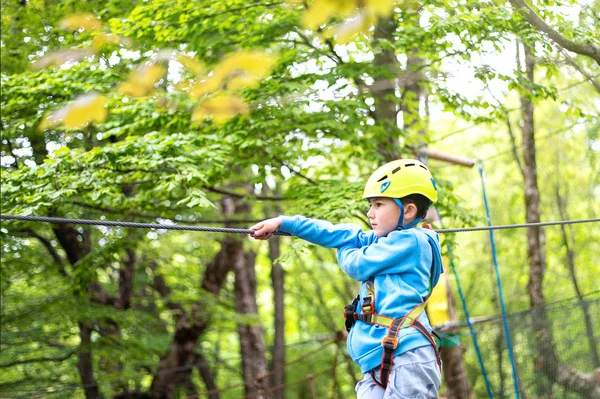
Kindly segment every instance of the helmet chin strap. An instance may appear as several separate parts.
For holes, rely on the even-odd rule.
[[[400,208],[400,216],[397,228],[397,230],[402,230],[410,228],[416,225],[423,220],[421,217],[417,217],[416,219],[409,223],[405,226],[403,226],[405,211],[404,207],[402,203],[399,199],[395,198],[394,199],[394,200],[398,205]]]

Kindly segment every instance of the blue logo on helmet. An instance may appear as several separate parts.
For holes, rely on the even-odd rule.
[[[432,178],[431,177],[431,181],[433,185],[435,190],[437,191],[437,185],[434,179]]]
[[[386,181],[382,183],[380,187],[380,192],[382,193],[390,186],[391,182],[390,181]]]

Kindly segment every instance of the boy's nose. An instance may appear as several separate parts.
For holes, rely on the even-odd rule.
[[[373,209],[371,207],[367,212],[367,214],[366,214],[369,219],[373,219],[374,217]]]

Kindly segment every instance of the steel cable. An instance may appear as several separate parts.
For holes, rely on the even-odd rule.
[[[172,224],[142,223],[134,222],[111,221],[56,217],[28,216],[0,214],[0,220],[12,220],[64,224],[95,225],[100,226],[115,227],[138,228],[191,231],[204,232],[226,233],[253,234],[255,230],[235,228],[225,228],[202,226],[183,226]],[[588,223],[595,223],[600,222],[600,218],[588,218],[590,219],[569,220],[518,224],[490,226],[484,226],[460,228],[456,228],[434,229],[438,233],[443,234],[463,232],[511,229],[533,227],[541,227],[545,226]],[[291,236],[291,234],[283,232],[274,232],[275,235],[286,236]]]

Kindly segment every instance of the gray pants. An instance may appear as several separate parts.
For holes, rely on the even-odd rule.
[[[370,373],[366,373],[363,379],[356,386],[357,399],[390,399],[394,398],[401,399],[415,398],[424,399],[437,399],[441,381],[440,369],[437,364],[435,352],[432,346],[425,346],[404,353],[393,358],[393,365],[386,390],[380,387],[374,382]],[[379,380],[379,369],[376,369],[375,375]]]

